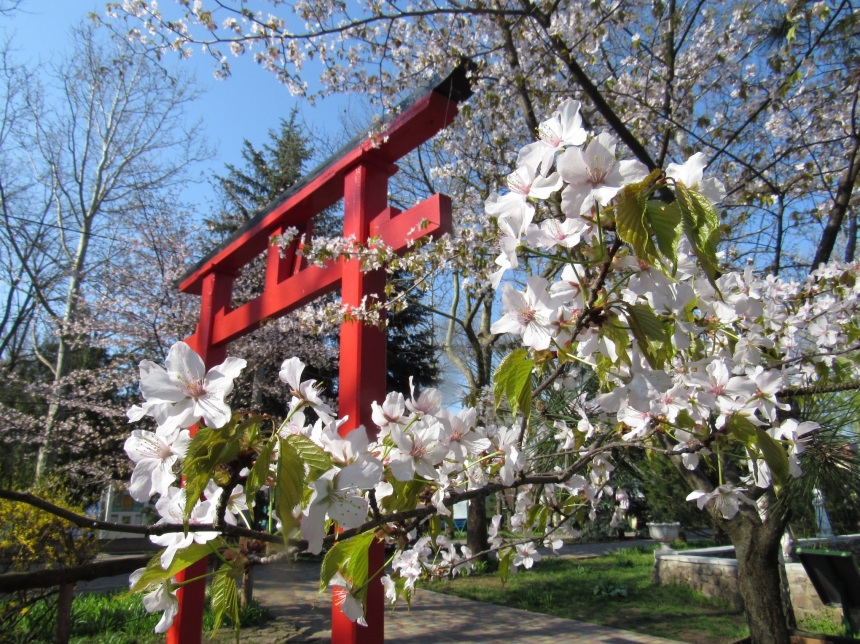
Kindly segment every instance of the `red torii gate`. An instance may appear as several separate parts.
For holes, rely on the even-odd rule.
[[[297,238],[284,257],[270,240],[291,226],[310,234],[312,217],[344,198],[344,237],[352,236],[362,244],[370,237],[381,238],[385,245],[403,253],[411,241],[429,235],[438,236],[451,231],[451,200],[439,193],[403,213],[387,205],[388,181],[398,169],[394,163],[451,123],[458,113],[457,103],[471,96],[465,67],[460,66],[443,80],[436,80],[402,104],[400,112],[372,140],[362,135],[336,153],[186,273],[178,285],[182,292],[201,295],[200,317],[195,333],[185,341],[200,354],[208,369],[224,361],[228,343],[259,328],[265,321],[280,317],[340,286],[344,305],[358,307],[365,296],[384,297],[385,271],[361,272],[360,262],[339,260],[324,267],[305,266],[296,255]],[[338,431],[344,435],[362,424],[372,432],[371,401],[382,401],[386,395],[385,332],[357,321],[340,325],[339,414],[350,418]],[[378,575],[367,590],[367,628],[348,621],[337,606],[339,589],[334,589],[332,615],[332,644],[382,644],[384,637],[384,592]],[[197,644],[201,643],[206,579],[201,579],[178,589],[179,611],[167,636],[167,644]],[[233,283],[241,268],[263,253],[268,252],[264,293],[239,307],[232,309]],[[206,575],[207,561],[203,559],[176,576],[180,581]],[[384,562],[383,545],[378,543],[370,552],[370,570],[380,569]]]

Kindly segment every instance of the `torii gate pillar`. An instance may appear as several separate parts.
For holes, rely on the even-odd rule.
[[[344,197],[344,237],[354,237],[359,243],[375,237],[397,252],[403,252],[418,238],[451,232],[451,199],[438,193],[403,213],[387,206],[388,180],[397,170],[395,162],[452,122],[457,114],[457,103],[471,95],[465,66],[417,93],[373,140],[361,136],[341,155],[327,161],[233,235],[229,240],[187,272],[179,284],[180,290],[202,296],[198,329],[185,341],[201,355],[208,369],[224,360],[228,343],[340,286],[343,305],[358,308],[369,296],[384,297],[386,277],[384,270],[362,272],[359,260],[340,260],[323,267],[305,267],[296,257],[298,239],[282,258],[279,248],[269,240],[291,226],[308,232],[312,218]],[[386,398],[386,332],[357,320],[340,325],[339,416],[350,418],[339,430],[342,436],[362,425],[370,432],[375,432],[370,403]],[[380,573],[369,582],[366,607],[367,628],[348,621],[339,608],[342,590],[334,589],[332,614],[332,644],[383,644],[384,635],[384,594]],[[179,611],[167,636],[168,644],[201,644],[205,581],[201,578],[178,589]],[[268,251],[268,264],[263,294],[233,310],[232,306],[233,281],[243,266]],[[384,548],[380,542],[370,549],[370,571],[380,571],[384,564]],[[177,575],[180,581],[206,575],[206,558]]]

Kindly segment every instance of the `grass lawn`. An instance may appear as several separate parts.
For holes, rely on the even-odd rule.
[[[653,586],[651,582],[653,551],[638,549],[624,549],[615,554],[591,559],[571,560],[548,558],[536,564],[532,570],[520,570],[503,586],[496,574],[474,574],[428,585],[429,590],[565,618],[579,620],[697,644],[728,644],[749,635],[744,614],[726,603],[709,599],[685,586]]]
[[[76,644],[152,644],[164,641],[165,635],[155,635],[153,631],[162,614],[148,614],[143,607],[140,595],[118,598],[116,593],[103,594],[93,593],[75,596],[72,606],[72,622],[71,643]],[[15,634],[0,634],[0,641],[21,642],[51,642],[54,623],[53,606],[41,601],[29,608],[27,616]],[[240,611],[240,622],[243,627],[259,624],[270,618],[269,612],[255,601],[247,609]],[[207,594],[207,602],[204,615],[204,633],[210,633],[214,625],[214,617],[211,611]],[[229,618],[225,618],[220,632],[229,638],[232,625]],[[52,614],[44,615],[48,610]],[[219,633],[219,642],[223,639]]]

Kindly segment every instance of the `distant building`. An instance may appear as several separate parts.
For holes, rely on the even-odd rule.
[[[99,504],[99,517],[105,521],[130,525],[149,525],[157,515],[154,508],[154,504],[151,500],[147,503],[142,503],[135,501],[121,483],[113,483],[103,491]],[[114,539],[142,538],[141,535],[111,531],[99,531],[99,538],[107,540]]]

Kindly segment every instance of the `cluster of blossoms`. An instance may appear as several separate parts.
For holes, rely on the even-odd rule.
[[[696,153],[682,165],[670,164],[664,173],[650,174],[641,162],[616,160],[614,138],[606,132],[590,139],[582,127],[578,101],[567,101],[540,127],[540,140],[523,148],[516,169],[508,178],[509,193],[488,198],[486,212],[498,218],[501,250],[492,280],[497,285],[506,271],[520,267],[524,257],[551,259],[555,282],[533,274],[520,292],[510,282],[502,286],[503,315],[492,327],[493,332],[517,335],[535,353],[550,351],[559,360],[588,366],[600,378],[601,394],[587,403],[605,422],[617,422],[623,440],[641,443],[660,432],[671,436],[687,467],[694,470],[711,446],[718,449],[727,436],[750,445],[749,484],[765,488],[774,483],[773,466],[799,477],[803,436],[818,428],[817,423],[780,420],[777,414],[790,408],[776,396],[786,388],[814,385],[839,356],[858,349],[856,322],[859,285],[856,266],[823,266],[802,282],[754,275],[752,268],[716,276],[707,237],[717,226],[713,206],[726,195],[719,180],[703,178],[704,156]],[[716,504],[725,519],[733,518],[741,502],[750,502],[741,489],[722,483],[715,491],[693,491],[688,500]],[[554,429],[563,449],[573,448],[577,433],[586,452],[593,427],[583,412],[576,431],[557,421]],[[768,437],[785,446],[787,467],[766,460]],[[580,375],[558,380],[554,386],[578,388]],[[628,245],[606,249],[609,230]],[[656,194],[659,188],[673,191],[673,201]],[[590,270],[595,264],[607,267],[601,277]],[[539,206],[547,215],[536,223]],[[679,227],[688,234],[681,240]]]
[[[788,388],[812,387],[836,367],[855,373],[853,363],[842,364],[838,355],[858,349],[857,296],[860,285],[855,266],[824,266],[802,282],[755,276],[751,270],[719,275],[713,241],[718,224],[713,205],[726,193],[719,181],[704,178],[702,155],[651,173],[638,162],[616,160],[614,139],[606,133],[591,138],[582,127],[578,102],[568,100],[540,129],[540,140],[523,149],[505,195],[492,194],[486,210],[497,219],[502,236],[494,281],[529,262],[546,267],[542,275],[533,270],[522,291],[505,282],[502,293],[503,316],[492,325],[493,333],[520,336],[523,347],[507,356],[495,374],[494,403],[509,402],[507,426],[473,408],[447,411],[437,390],[390,394],[372,404],[372,427],[348,430],[322,398],[315,380],[302,380],[304,364],[295,357],[284,361],[279,376],[291,396],[286,421],[265,433],[266,418],[232,414],[224,399],[245,362],[231,358],[206,373],[201,359],[182,342],[172,347],[164,369],[148,361],[141,363],[141,390],[147,402],[128,411],[132,421],[151,416],[158,426],[155,432],[135,430],[125,448],[136,464],[130,490],[138,501],[161,495],[156,507],[165,524],[185,525],[185,529],[152,538],[165,548],[157,568],[134,573],[133,589],[147,592],[146,608],[166,611],[158,629],[168,628],[175,610],[177,552],[232,549],[220,536],[245,517],[260,490],[269,489],[269,521],[289,544],[300,543],[314,554],[330,544],[322,582],[342,588],[342,611],[361,623],[367,584],[379,573],[358,565],[375,540],[395,547],[388,574],[380,575],[390,602],[410,595],[418,578],[467,573],[476,554],[440,535],[439,517],[450,517],[452,504],[475,495],[510,490],[513,509],[508,526],[517,538],[503,539],[500,515],[493,517],[489,537],[504,575],[540,560],[539,544],[557,551],[564,536],[577,536],[571,521],[595,520],[603,501],[615,505],[611,526],[620,526],[630,505],[627,491],[609,485],[615,468],[606,439],[613,434],[625,446],[670,448],[693,470],[705,456],[743,444],[748,474],[744,487],[720,479],[714,489],[694,491],[688,499],[731,520],[744,504],[754,507],[749,488],[769,488],[799,474],[805,438],[819,426],[779,415],[788,408],[779,395]],[[564,414],[531,416],[532,377],[554,372],[544,385],[579,393],[584,378],[597,377],[600,391],[589,400],[576,393]],[[567,460],[530,459],[530,445],[550,440]],[[245,565],[244,553],[234,550],[222,569]],[[180,462],[187,487],[173,487]],[[235,583],[234,576],[217,571],[220,583]],[[206,424],[192,439],[188,427]]]
[[[179,467],[195,449],[187,427],[197,423],[206,425],[207,438],[242,426],[233,421],[225,399],[245,362],[231,358],[206,373],[201,358],[181,341],[172,347],[164,368],[145,360],[141,365],[141,390],[147,402],[128,411],[132,422],[150,415],[158,424],[156,431],[134,430],[125,447],[135,466],[129,490],[137,501],[147,501],[155,494],[161,495],[155,507],[161,518],[158,524],[184,525],[187,529],[150,537],[153,542],[165,548],[159,558],[160,570],[154,574],[143,569],[132,575],[131,584],[136,591],[146,591],[146,609],[165,611],[157,632],[165,632],[177,610],[176,589],[180,586],[172,577],[176,553],[195,544],[212,544],[212,550],[230,547],[220,539],[221,527],[243,521],[250,528],[247,514],[256,497],[244,495],[258,469],[256,490],[283,484],[281,463],[300,450],[304,457],[289,464],[303,469],[308,493],[299,492],[291,502],[271,509],[271,517],[286,538],[301,537],[310,553],[320,553],[331,524],[345,530],[359,528],[369,520],[371,498],[388,513],[424,506],[450,518],[451,494],[482,487],[495,478],[509,486],[526,465],[515,427],[478,426],[476,409],[468,408],[454,413],[442,407],[441,394],[433,388],[407,397],[391,392],[382,403],[373,402],[374,440],[363,425],[341,436],[338,430],[347,419],[336,419],[314,380],[302,380],[304,364],[295,357],[284,361],[279,374],[290,396],[287,418],[268,440],[258,443],[252,468],[244,467],[226,484],[210,472],[201,498],[189,507],[186,490],[195,486],[186,469],[186,488],[174,487]],[[418,578],[471,571],[473,555],[465,545],[458,548],[442,536],[418,538],[419,524],[406,531],[394,521],[383,527],[386,543],[415,543],[398,551],[391,561],[392,573],[381,578],[392,603],[402,593],[411,593]],[[344,611],[355,619],[362,619],[360,592],[341,576],[326,580],[347,589]],[[526,516],[533,503],[530,486],[519,494],[512,523],[519,530],[529,529]],[[533,546],[519,544],[510,566],[531,566],[539,557]],[[251,443],[247,430],[236,439]],[[558,549],[561,540],[546,538]],[[241,552],[230,557],[240,563]],[[581,488],[590,486],[585,481],[575,484]],[[551,485],[543,494],[554,493]],[[501,516],[494,518],[497,530]]]

